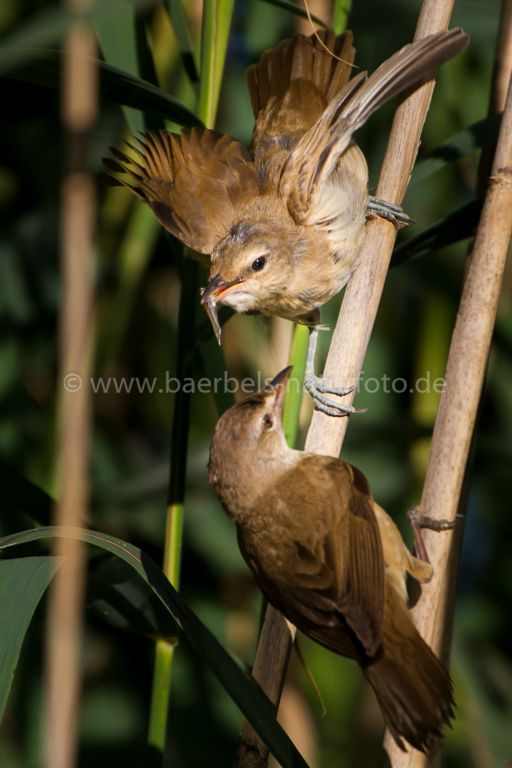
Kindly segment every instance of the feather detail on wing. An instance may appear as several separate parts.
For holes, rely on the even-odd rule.
[[[251,149],[257,155],[269,142],[290,141],[303,134],[321,115],[327,105],[343,87],[349,79],[355,51],[352,45],[352,32],[347,32],[336,37],[332,30],[320,30],[317,35],[305,36],[301,35],[283,41],[274,49],[264,52],[258,63],[248,68],[247,79],[253,110],[256,120]]]
[[[320,456],[309,455],[303,458],[299,465],[282,478],[279,485],[278,495],[285,500],[290,521],[297,520],[294,557],[288,560],[287,573],[275,574],[264,572],[247,551],[244,533],[239,534],[242,551],[271,602],[278,607],[304,632],[333,650],[351,655],[372,657],[381,646],[385,582],[385,571],[380,535],[368,486],[363,474],[346,463]],[[308,516],[307,506],[312,504],[322,506],[324,516],[319,520],[317,507],[314,515]],[[278,508],[279,500],[273,499],[272,506]],[[314,477],[310,494],[307,487]]]
[[[104,159],[105,166],[117,176],[107,176],[107,183],[126,187],[151,207],[160,222],[166,229],[192,249],[205,254],[211,253],[216,242],[226,235],[233,221],[235,206],[244,199],[257,195],[259,191],[257,176],[249,154],[245,147],[233,138],[208,129],[192,128],[179,135],[164,131],[145,133],[137,145],[127,142],[130,153],[111,150],[116,160]]]
[[[310,218],[315,218],[315,207],[318,191],[334,170],[342,155],[350,144],[354,132],[363,125],[372,114],[394,96],[417,87],[433,77],[438,66],[461,51],[467,44],[468,36],[459,28],[431,35],[404,47],[386,61],[369,77],[366,72],[362,72],[348,82],[336,98],[332,100],[320,117],[296,144],[283,167],[279,187],[282,195],[294,220],[299,224],[308,223]]]

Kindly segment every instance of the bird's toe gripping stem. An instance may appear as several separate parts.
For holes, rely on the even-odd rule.
[[[429,564],[430,562],[422,532],[424,528],[436,531],[444,531],[453,529],[456,525],[456,520],[452,521],[444,519],[438,519],[432,518],[423,514],[418,506],[417,506],[408,511],[409,520],[413,531],[417,556]]]
[[[357,413],[364,412],[365,409],[359,409],[347,404],[337,402],[326,396],[326,394],[331,394],[341,396],[349,394],[355,387],[337,386],[329,385],[319,377],[312,373],[307,373],[304,380],[304,387],[314,400],[315,409],[334,417],[346,416],[352,413]]]
[[[413,222],[413,219],[409,217],[402,207],[389,202],[380,198],[370,195],[367,208],[369,213],[377,215],[390,221],[394,224],[397,229],[407,226]]]

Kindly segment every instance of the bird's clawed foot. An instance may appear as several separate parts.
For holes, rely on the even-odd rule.
[[[371,214],[375,214],[392,222],[398,230],[414,222],[403,209],[399,206],[389,202],[373,196],[370,196],[368,202],[368,210]]]
[[[358,409],[350,405],[337,402],[326,396],[326,393],[339,396],[343,396],[349,394],[355,387],[336,386],[327,384],[319,377],[314,374],[309,373],[305,375],[304,387],[314,400],[314,405],[316,409],[330,416],[338,417],[342,416],[346,416],[352,413],[358,413],[363,412],[367,409]]]
[[[451,521],[444,519],[436,519],[422,514],[419,507],[415,507],[408,511],[409,520],[413,531],[417,556],[422,560],[430,564],[430,562],[423,537],[422,529],[425,528],[436,531],[444,531],[454,529],[457,521]]]

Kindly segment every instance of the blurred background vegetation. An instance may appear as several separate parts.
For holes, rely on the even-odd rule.
[[[57,4],[45,0],[1,0],[1,37],[20,41],[0,59],[2,118],[0,125],[0,457],[6,478],[16,471],[52,495],[58,494],[55,476],[56,406],[62,384],[56,377],[59,298],[59,187],[64,161],[58,90],[47,85],[53,76],[50,64],[23,55],[24,48],[62,49],[62,32],[55,23]],[[165,387],[176,374],[177,326],[182,260],[180,248],[165,235],[150,212],[124,190],[99,188],[99,203],[96,263],[95,377],[115,376],[118,386],[94,394],[90,525],[137,544],[161,562],[169,470],[169,440],[175,397]],[[512,661],[510,652],[512,588],[510,485],[512,462],[512,271],[506,276],[474,449],[452,650],[452,672],[456,683],[457,719],[447,734],[443,766],[493,768],[512,758]],[[462,283],[468,240],[446,247],[428,249],[391,270],[366,361],[357,405],[369,412],[352,417],[343,455],[367,473],[376,499],[406,528],[404,512],[418,501],[439,394],[432,390],[414,392],[414,380],[442,377]],[[192,396],[181,587],[183,596],[224,645],[248,664],[252,663],[261,609],[261,598],[237,550],[235,532],[206,483],[209,439],[220,408],[231,399],[198,393]],[[84,683],[79,766],[144,766],[154,648],[145,628],[101,618],[98,568],[88,585],[88,611],[83,649]],[[383,726],[376,705],[356,666],[302,639],[303,654],[324,699],[326,715],[302,666],[293,657],[282,707],[282,721],[311,764],[320,768],[378,765]],[[93,14],[103,60],[156,84],[193,110],[194,90],[185,71],[165,3],[103,0]],[[230,766],[241,718],[235,706],[181,639],[173,670],[168,766]],[[422,155],[486,116],[499,13],[499,0],[457,0],[451,26],[461,25],[472,35],[469,50],[442,69],[423,136]],[[282,7],[258,0],[237,0],[216,127],[248,143],[253,122],[243,71],[263,50],[309,25]],[[38,608],[24,647],[0,736],[1,768],[34,768],[41,764],[43,605]],[[429,174],[422,165],[413,177],[404,206],[417,224],[399,235],[399,245],[474,199],[478,150],[473,150]],[[225,327],[225,357],[229,375],[239,378],[275,375],[287,363],[292,327],[286,321],[236,316]],[[355,0],[348,25],[354,30],[358,66],[371,70],[412,37],[419,8],[418,0]],[[103,92],[90,169],[99,175],[102,157],[130,131],[164,124],[158,112],[119,106],[111,93]],[[357,136],[369,162],[372,184],[376,182],[392,113],[386,107]],[[212,338],[194,345],[191,374],[196,378],[224,370]],[[186,4],[193,45],[198,46],[202,3],[191,0]],[[334,326],[340,297],[323,309],[322,322]],[[300,444],[310,419],[311,404],[307,397],[302,407]],[[329,20],[330,3],[311,3],[312,11]],[[330,335],[323,333],[321,354],[325,355]],[[2,506],[9,507],[9,482]],[[471,232],[470,212],[462,220]],[[5,516],[2,532],[11,530]]]

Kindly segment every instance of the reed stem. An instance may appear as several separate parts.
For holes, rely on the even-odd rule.
[[[179,589],[179,582],[184,515],[185,489],[191,394],[180,388],[175,396],[171,438],[171,455],[163,570],[172,585]],[[234,4],[234,0],[204,0],[201,39],[201,55],[197,114],[207,128],[214,126]],[[165,751],[175,639],[161,638],[156,643],[155,662],[148,734],[149,747],[163,755]],[[194,343],[195,314],[197,310],[199,291],[199,268],[197,262],[184,256],[181,273],[182,284],[178,325],[177,377],[180,382],[188,375]]]
[[[67,149],[67,167],[61,187],[61,308],[59,320],[60,352],[59,366],[58,503],[55,513],[55,525],[82,527],[88,515],[90,418],[91,407],[89,381],[91,365],[93,285],[93,258],[96,223],[96,201],[95,184],[88,166],[88,150],[98,108],[98,87],[95,61],[96,45],[93,31],[88,22],[78,21],[68,34],[64,49],[62,92],[62,121]],[[56,538],[52,552],[63,561],[50,590],[48,613],[46,654],[45,761],[46,768],[72,768],[76,763],[79,706],[81,683],[81,651],[86,557],[84,545],[76,539]],[[92,4],[87,0],[67,0],[67,6],[76,11],[87,11]]]

